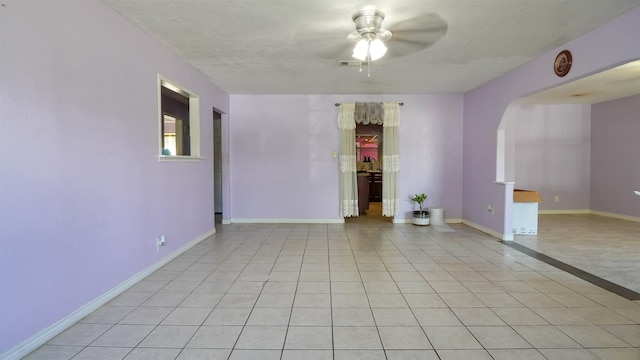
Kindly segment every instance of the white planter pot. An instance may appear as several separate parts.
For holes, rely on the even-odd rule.
[[[430,221],[429,212],[425,210],[421,211],[414,211],[413,214],[412,223],[415,225],[419,225],[421,226],[430,224]]]

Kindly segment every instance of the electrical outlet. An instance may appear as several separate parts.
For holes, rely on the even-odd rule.
[[[557,194],[554,198],[555,203],[556,202],[559,202],[560,200],[560,198]]]
[[[489,204],[491,205],[488,205],[488,211],[493,215],[495,213],[495,209],[493,204]]]
[[[160,249],[160,247],[164,246],[166,243],[166,239],[164,235],[162,235],[157,238],[156,247],[158,252]]]

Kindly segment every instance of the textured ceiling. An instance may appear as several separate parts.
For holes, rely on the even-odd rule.
[[[640,4],[640,0],[395,0],[391,1],[327,0],[313,2],[303,0],[102,0],[108,5],[169,47],[230,94],[327,94],[464,93],[606,22]],[[387,14],[382,27],[393,28],[416,18],[426,27],[438,25],[442,36],[435,44],[405,56],[393,56],[394,51],[403,49],[401,43],[388,42],[390,55],[372,63],[368,78],[366,66],[361,73],[358,66],[341,66],[340,61],[349,60],[353,42],[346,36],[355,29],[350,16],[369,4]],[[425,18],[440,19],[441,24],[420,20]],[[425,39],[434,34],[424,32]]]

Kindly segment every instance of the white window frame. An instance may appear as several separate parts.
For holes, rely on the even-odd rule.
[[[157,80],[158,112],[158,161],[200,161],[205,158],[200,156],[200,105],[199,96],[195,93],[172,81],[158,74]],[[189,99],[189,124],[190,146],[190,155],[162,155],[162,139],[164,134],[162,132],[162,124],[164,116],[162,111],[161,88],[163,86],[184,96]]]

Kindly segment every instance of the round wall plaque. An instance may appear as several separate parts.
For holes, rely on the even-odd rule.
[[[568,74],[571,68],[572,62],[572,56],[569,50],[562,50],[556,57],[554,63],[554,71],[557,76],[562,77]]]

